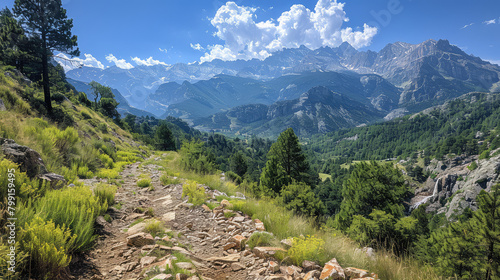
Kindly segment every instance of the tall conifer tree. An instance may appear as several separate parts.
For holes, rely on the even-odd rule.
[[[61,0],[16,0],[13,9],[14,14],[20,18],[20,22],[27,33],[35,42],[40,42],[40,47],[41,51],[39,55],[42,62],[42,78],[46,108],[50,114],[52,109],[50,93],[49,72],[48,61],[54,50],[66,53],[72,56],[78,56],[80,52],[77,46],[77,36],[71,34],[71,30],[73,26],[73,20],[67,18],[66,11],[62,6]]]

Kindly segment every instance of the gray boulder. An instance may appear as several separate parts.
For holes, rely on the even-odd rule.
[[[39,153],[32,149],[28,147],[17,144],[14,140],[8,139],[0,138],[0,151],[4,154],[6,158],[19,165],[21,171],[26,172],[29,177],[33,178],[40,174],[44,174],[48,173],[44,163]]]
[[[18,145],[13,139],[8,139],[0,138],[0,150],[5,156],[5,158],[19,165],[20,172],[25,172],[31,178],[37,178],[49,182],[52,189],[60,189],[67,183],[63,176],[53,173],[49,173],[39,153],[29,147]]]

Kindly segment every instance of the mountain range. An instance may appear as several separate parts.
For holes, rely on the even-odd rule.
[[[256,135],[260,137],[274,137],[289,127],[293,128],[296,134],[300,136],[307,136],[318,133],[323,133],[345,128],[364,125],[379,119],[384,116],[380,111],[370,107],[370,106],[346,97],[346,96],[332,91],[326,87],[317,86],[302,94],[298,98],[291,100],[278,101],[270,105],[258,104],[242,105],[212,116],[195,120],[194,125],[197,130],[213,130],[221,132],[233,132],[230,134],[241,134]]]
[[[69,71],[67,77],[89,83],[93,80],[117,89],[132,106],[162,117],[170,115],[183,118],[193,123],[203,124],[207,129],[221,129],[225,125],[205,121],[212,115],[212,119],[220,119],[221,114],[236,114],[235,110],[248,110],[244,105],[262,108],[273,105],[279,101],[300,99],[304,93],[314,94],[308,91],[316,86],[322,86],[346,98],[367,106],[370,112],[376,112],[371,119],[389,116],[399,116],[401,112],[416,112],[472,91],[500,92],[500,67],[466,53],[446,40],[428,40],[419,44],[412,44],[400,42],[389,44],[378,52],[370,51],[358,51],[345,42],[336,48],[324,47],[312,51],[304,46],[294,49],[284,49],[263,60],[214,61],[202,63],[146,66],[138,66],[131,69],[122,69],[115,67],[103,69],[85,67]]]

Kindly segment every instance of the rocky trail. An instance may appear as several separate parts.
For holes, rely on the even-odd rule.
[[[110,207],[107,213],[111,219],[98,216],[97,223],[99,237],[93,250],[84,255],[74,257],[70,269],[73,279],[84,280],[105,280],[174,279],[178,280],[217,279],[243,280],[248,279],[282,279],[286,280],[307,279],[373,279],[366,271],[353,268],[342,269],[335,259],[321,267],[312,262],[305,261],[301,267],[282,264],[272,256],[285,249],[269,247],[256,247],[252,250],[244,243],[255,231],[264,231],[264,224],[258,220],[254,220],[240,212],[234,212],[223,207],[229,202],[223,200],[220,205],[212,210],[205,205],[194,207],[182,198],[182,184],[162,185],[160,181],[160,166],[152,164],[145,166],[136,163],[126,166],[121,174],[123,182],[114,199],[121,207]],[[166,236],[160,237],[153,237],[146,228],[154,218],[165,225]],[[136,183],[141,174],[150,174],[152,188],[139,188]],[[208,196],[214,198],[222,193],[205,188]],[[172,271],[173,264],[177,270]],[[87,181],[86,184],[97,183]],[[162,159],[155,156],[154,160]]]

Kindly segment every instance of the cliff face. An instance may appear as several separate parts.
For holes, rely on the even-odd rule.
[[[477,157],[457,157],[443,161],[433,161],[427,169],[438,175],[433,179],[429,178],[423,187],[419,189],[415,192],[416,195],[412,201],[413,207],[428,202],[429,204],[426,209],[429,212],[445,213],[447,218],[452,220],[457,216],[461,214],[466,207],[472,210],[477,210],[476,198],[481,190],[490,191],[492,186],[498,182],[500,170],[500,155],[496,155],[488,159],[477,160]],[[477,168],[471,171],[468,167],[473,161],[477,163]],[[494,150],[491,154],[495,154]]]

